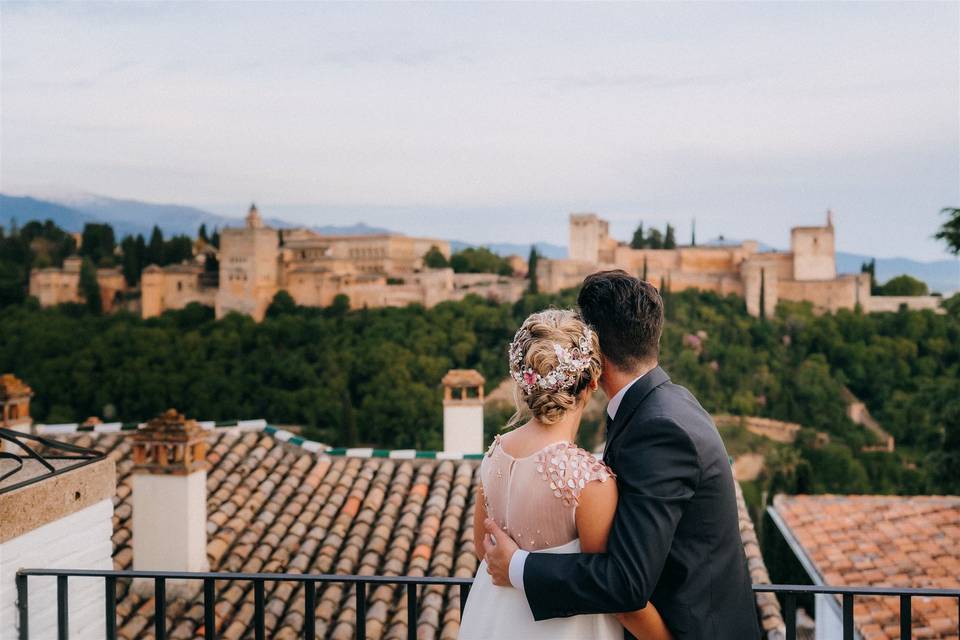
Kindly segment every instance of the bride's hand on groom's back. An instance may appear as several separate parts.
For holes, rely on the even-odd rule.
[[[493,519],[487,518],[483,523],[488,535],[484,536],[484,552],[487,565],[487,571],[495,585],[508,587],[512,586],[509,577],[510,562],[514,553],[520,548],[510,536],[503,532]]]

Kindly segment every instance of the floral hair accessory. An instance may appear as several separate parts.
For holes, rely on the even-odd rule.
[[[510,374],[527,395],[538,388],[543,390],[558,391],[570,389],[576,385],[580,373],[589,368],[593,351],[592,344],[593,332],[588,326],[578,341],[578,346],[568,350],[558,343],[553,344],[558,361],[557,366],[546,375],[541,375],[532,368],[523,368],[525,354],[521,346],[529,337],[529,331],[522,329],[518,332],[509,348]]]

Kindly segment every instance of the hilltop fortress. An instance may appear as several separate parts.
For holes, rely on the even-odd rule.
[[[450,259],[450,242],[431,238],[419,238],[387,233],[366,235],[323,235],[308,229],[276,230],[265,225],[256,207],[251,205],[243,227],[224,229],[221,233],[219,252],[219,281],[215,287],[203,286],[203,265],[195,263],[162,267],[150,266],[143,271],[141,283],[141,309],[143,317],[157,316],[165,310],[181,308],[194,301],[214,307],[218,318],[234,310],[260,321],[278,291],[286,291],[299,306],[330,306],[338,295],[347,295],[352,308],[398,306],[414,303],[429,307],[446,300],[459,300],[471,293],[503,301],[515,301],[522,295],[525,285],[524,279],[493,274],[455,273],[450,268],[430,269],[424,265],[424,256],[434,246],[445,258]]]
[[[747,310],[752,316],[760,316],[762,307],[766,315],[772,315],[779,300],[810,301],[817,311],[833,311],[861,306],[865,311],[895,311],[903,304],[912,309],[938,309],[941,298],[934,296],[871,296],[869,274],[837,275],[834,229],[829,211],[825,225],[794,227],[791,231],[791,250],[787,252],[760,252],[756,241],[745,241],[733,246],[684,246],[671,249],[635,249],[610,237],[608,222],[591,213],[570,215],[569,258],[557,260],[541,260],[536,271],[541,291],[554,292],[579,285],[586,275],[601,269],[621,269],[674,291],[690,288],[713,291],[722,295],[735,294],[745,298]]]
[[[449,261],[451,252],[449,241],[388,233],[364,235],[324,235],[305,228],[276,230],[265,225],[256,207],[251,205],[243,226],[221,230],[219,250],[197,239],[192,261],[164,266],[151,265],[142,270],[139,300],[130,295],[120,268],[101,268],[95,271],[105,312],[122,305],[139,311],[146,318],[195,303],[215,308],[217,318],[235,311],[261,321],[278,291],[286,291],[297,305],[324,307],[333,304],[338,295],[348,296],[351,308],[399,306],[416,303],[426,307],[472,294],[503,302],[517,301],[528,287],[525,262],[517,256],[509,257],[515,273],[511,276],[483,273],[456,273],[450,268],[428,268],[423,257],[434,247]],[[569,258],[540,260],[535,274],[540,291],[553,292],[578,286],[585,276],[598,270],[619,268],[674,291],[692,288],[742,296],[751,316],[772,315],[779,300],[810,301],[818,312],[860,307],[865,311],[897,311],[902,304],[913,309],[939,309],[941,299],[936,296],[872,296],[869,274],[837,275],[834,229],[829,211],[824,226],[793,227],[789,252],[760,251],[756,240],[725,246],[684,246],[668,249],[635,249],[610,237],[608,222],[592,213],[570,214]],[[30,292],[44,306],[80,301],[80,258],[67,258],[62,268],[33,269],[30,279]]]

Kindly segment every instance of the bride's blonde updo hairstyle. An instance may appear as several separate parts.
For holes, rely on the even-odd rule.
[[[596,335],[575,311],[569,310],[549,309],[530,315],[523,323],[510,346],[510,372],[516,383],[515,394],[518,410],[508,423],[509,428],[521,420],[525,406],[539,422],[548,425],[558,422],[566,412],[576,408],[585,389],[600,376],[601,366],[599,343]]]

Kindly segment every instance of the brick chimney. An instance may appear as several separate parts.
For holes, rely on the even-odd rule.
[[[206,550],[207,491],[206,432],[198,423],[172,409],[150,421],[133,435],[133,456],[134,462],[132,495],[133,505],[133,570],[204,571],[208,569]],[[152,581],[144,581],[136,587],[142,591],[152,590]],[[179,586],[171,580],[172,587]]]
[[[32,420],[29,407],[30,399],[33,395],[32,389],[21,380],[12,374],[7,373],[0,375],[0,428],[6,428],[23,432],[29,433],[32,426]]]
[[[443,432],[444,436],[443,445],[445,451],[469,454],[474,453],[483,453],[483,404],[485,379],[478,371],[471,369],[452,369],[441,379],[444,386]]]

